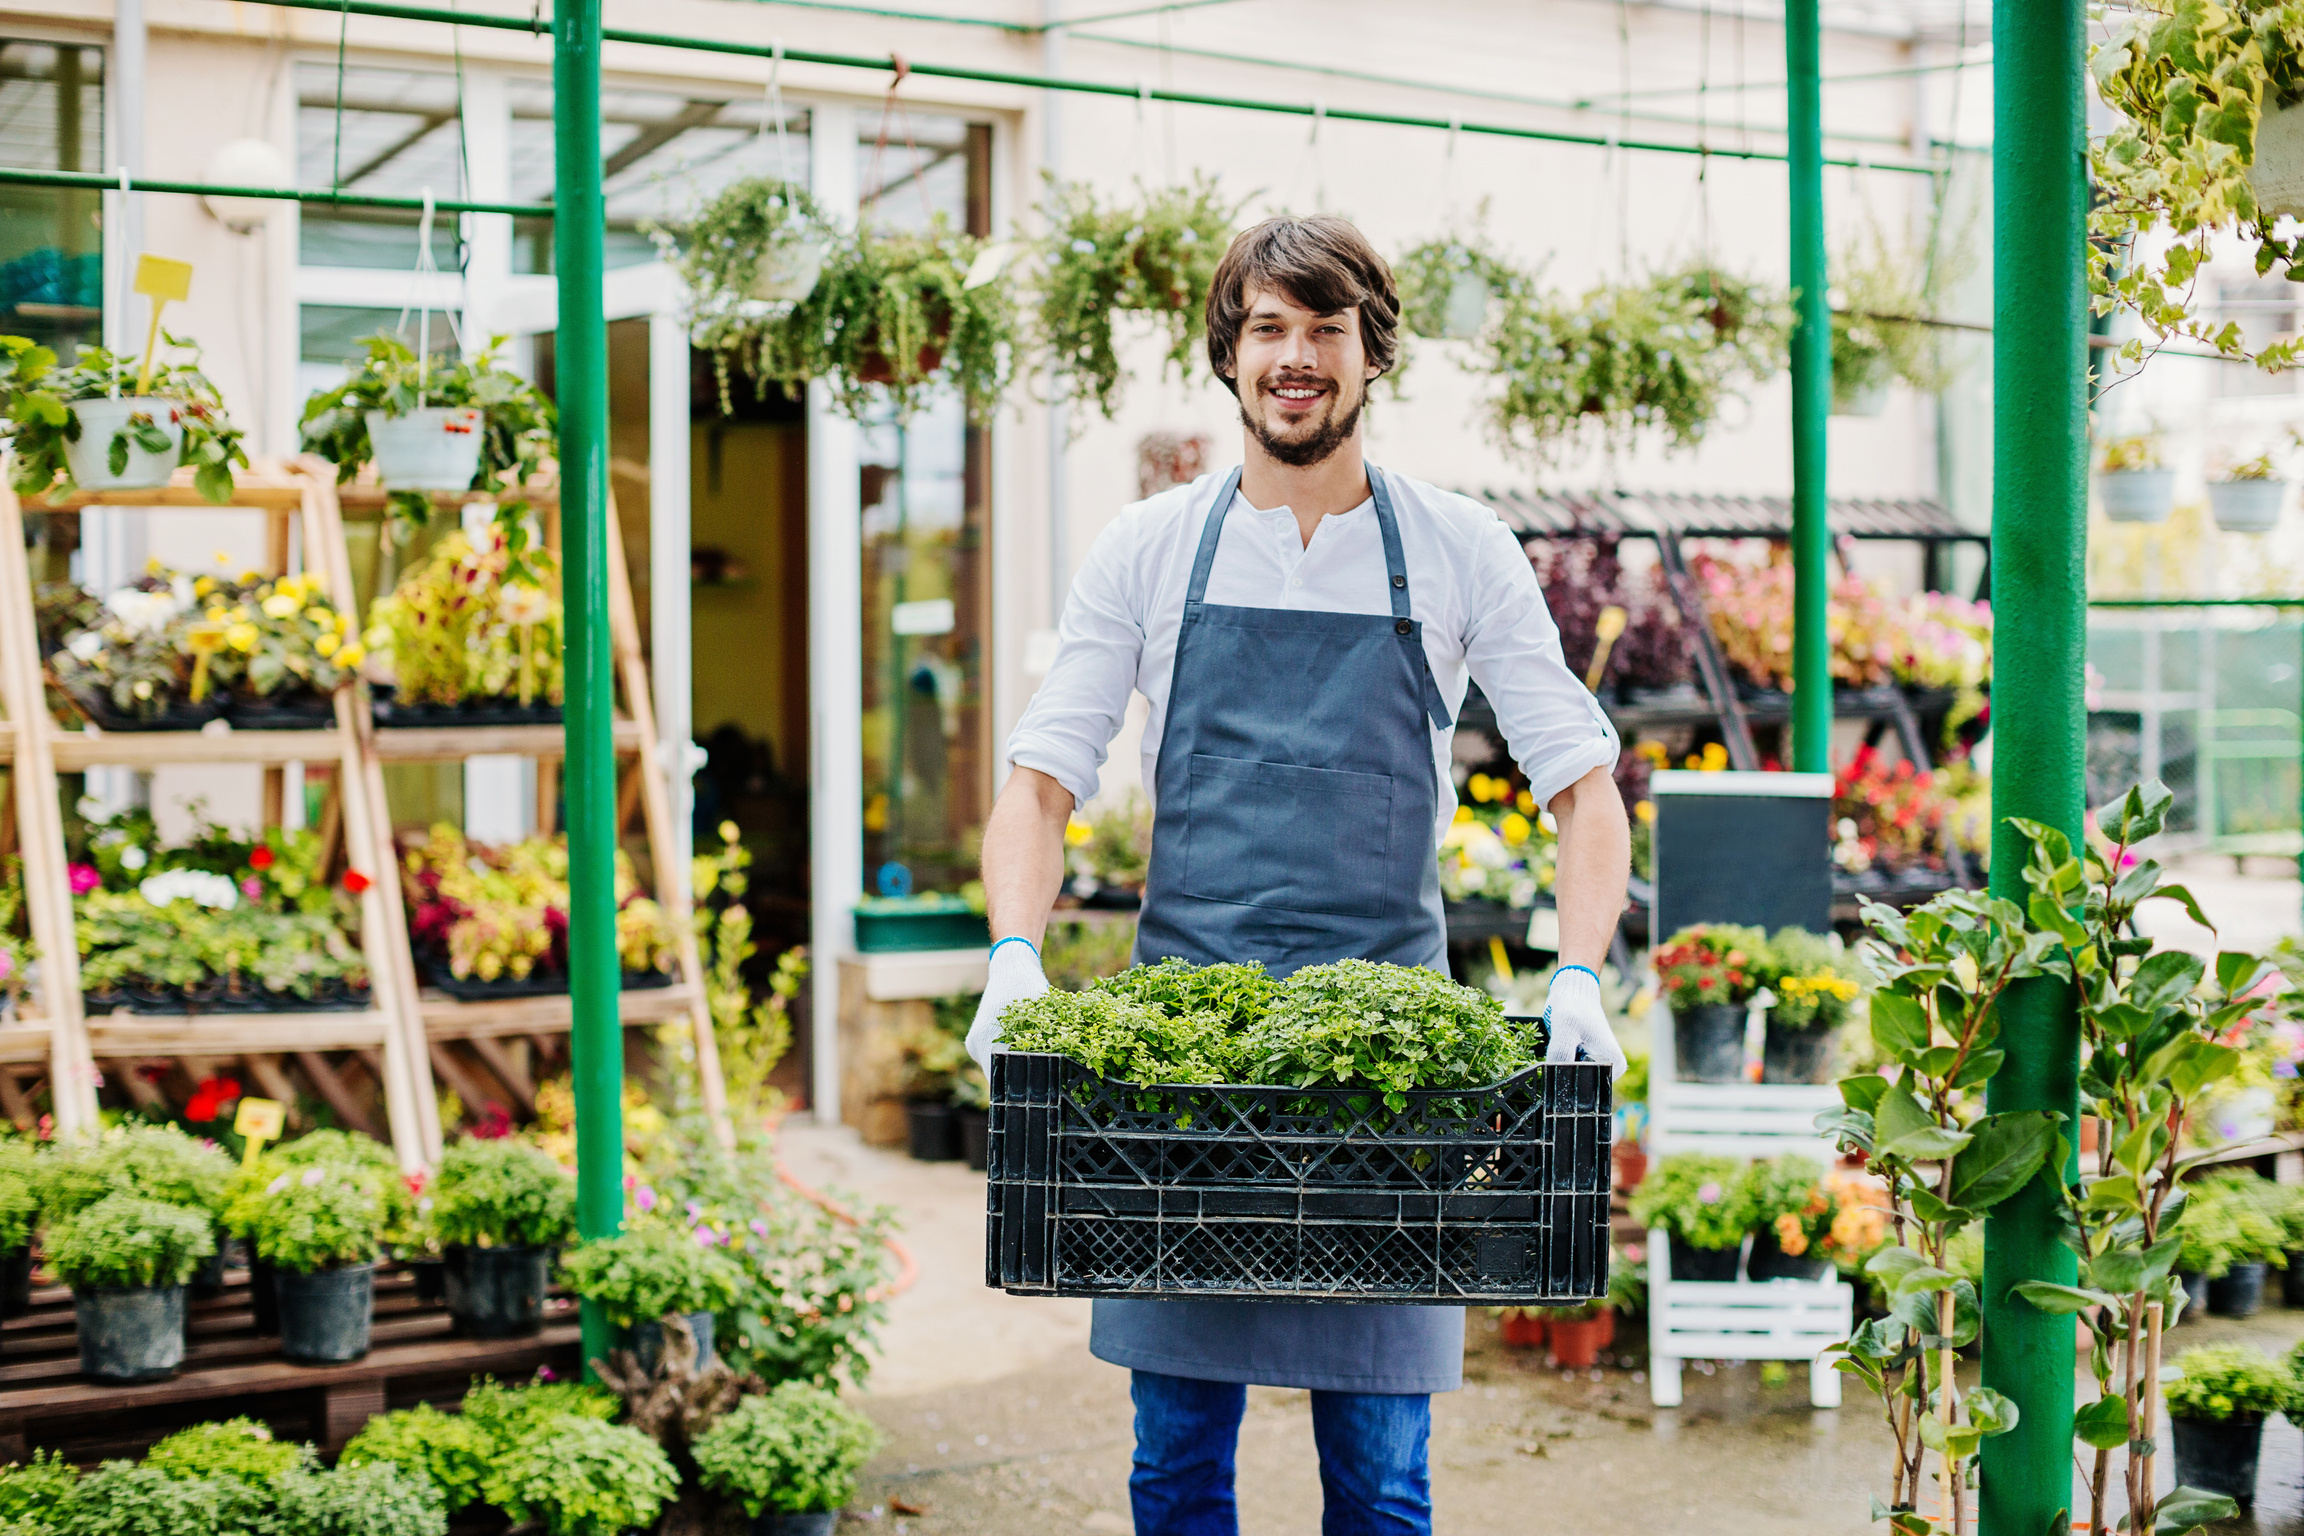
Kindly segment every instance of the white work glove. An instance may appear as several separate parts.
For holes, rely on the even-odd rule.
[[[1582,968],[1562,968],[1554,974],[1550,985],[1544,1017],[1549,1032],[1545,1059],[1549,1063],[1573,1063],[1580,1045],[1587,1059],[1611,1064],[1611,1079],[1621,1076],[1629,1064],[1608,1019],[1594,974]]]
[[[1043,995],[1050,990],[1038,952],[1028,941],[1018,939],[999,942],[991,953],[986,987],[966,1038],[965,1047],[972,1060],[989,1076],[991,1058],[1000,1029],[1000,1014],[1013,1002]]]

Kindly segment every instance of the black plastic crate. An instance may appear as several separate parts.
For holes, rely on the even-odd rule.
[[[1612,1093],[1607,1063],[1536,1066],[1483,1089],[1413,1091],[1399,1114],[1363,1090],[1139,1085],[1104,1080],[1057,1054],[1000,1053],[992,1061],[986,1284],[1024,1295],[1271,1299],[1440,1304],[1570,1304],[1606,1294]]]

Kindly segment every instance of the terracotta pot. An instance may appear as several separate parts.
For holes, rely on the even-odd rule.
[[[1611,1310],[1604,1308],[1593,1318],[1574,1321],[1554,1319],[1549,1324],[1551,1356],[1561,1368],[1572,1370],[1588,1369],[1596,1364],[1600,1350],[1613,1339],[1614,1321]]]
[[[1547,1321],[1542,1317],[1522,1313],[1505,1315],[1500,1321],[1501,1340],[1507,1347],[1524,1348],[1540,1347],[1546,1342]]]
[[[1636,1142],[1615,1143],[1611,1150],[1615,1187],[1628,1193],[1637,1189],[1644,1179],[1649,1160],[1643,1149]]]

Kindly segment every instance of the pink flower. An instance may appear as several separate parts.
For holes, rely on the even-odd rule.
[[[1697,1197],[1700,1202],[1709,1205],[1718,1203],[1723,1197],[1723,1187],[1716,1181],[1708,1181],[1697,1190]]]
[[[635,1207],[641,1213],[651,1212],[659,1202],[656,1193],[651,1187],[642,1185],[635,1190],[633,1202]]]
[[[549,1383],[559,1380],[556,1374],[549,1366],[540,1366],[537,1369],[534,1379],[538,1382]]]
[[[313,1187],[318,1185],[326,1179],[326,1169],[319,1167],[314,1167],[306,1170],[301,1177],[300,1182],[304,1187]]]
[[[101,887],[102,879],[100,872],[93,866],[85,863],[68,864],[67,872],[71,893],[76,896],[86,894]]]
[[[263,889],[259,880],[252,876],[243,879],[240,883],[240,889],[243,895],[251,900],[261,899]]]

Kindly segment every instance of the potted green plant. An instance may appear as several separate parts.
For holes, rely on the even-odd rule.
[[[1674,1017],[1675,1069],[1677,1080],[1722,1083],[1743,1081],[1746,1005],[1762,984],[1770,960],[1766,937],[1762,930],[1721,924],[1698,924],[1675,932],[1656,952],[1652,961]]]
[[[966,1021],[956,1018],[957,1010],[939,1002],[926,1006],[927,1018],[917,1020],[900,1034],[898,1042],[904,1061],[909,1155],[920,1161],[952,1161],[962,1157],[956,1091],[961,1072],[972,1068],[964,1044]],[[961,1026],[957,1034],[952,1026],[956,1021]]]
[[[20,495],[62,497],[74,492],[137,489],[166,485],[179,465],[192,467],[197,492],[212,503],[225,504],[232,495],[232,467],[248,467],[241,433],[226,414],[220,394],[199,368],[197,348],[163,331],[167,352],[189,354],[181,360],[163,356],[146,368],[97,346],[82,346],[74,363],[59,367],[53,351],[21,337],[0,336],[0,414],[9,424],[13,465],[10,481]]]
[[[1768,1083],[1813,1083],[1827,1080],[1831,1042],[1861,990],[1855,971],[1834,939],[1787,927],[1770,938],[1763,984],[1774,998],[1766,1013],[1761,1082]]]
[[[1897,380],[1924,394],[1940,391],[1950,382],[1939,330],[1925,322],[1938,311],[1934,293],[1952,279],[1963,264],[1957,252],[1894,247],[1881,230],[1875,226],[1833,260],[1831,380],[1833,414],[1864,417],[1878,416],[1885,407],[1888,384]]]
[[[640,1429],[574,1413],[535,1416],[517,1435],[504,1437],[482,1490],[485,1501],[509,1514],[515,1525],[539,1527],[545,1536],[621,1536],[629,1530],[649,1530],[679,1489],[679,1475],[661,1447]]]
[[[373,462],[395,513],[417,528],[429,521],[433,491],[480,490],[513,496],[551,461],[556,449],[556,409],[529,382],[499,364],[500,336],[474,356],[440,364],[389,333],[364,339],[365,356],[343,383],[309,398],[302,413],[302,448],[336,464],[340,481],[351,481],[365,464]],[[498,518],[515,522],[526,507],[514,499],[501,507]]]
[[[1066,828],[1071,892],[1088,908],[1131,910],[1138,909],[1148,869],[1153,818],[1151,804],[1141,791],[1132,788],[1100,802],[1091,816],[1073,819]]]
[[[753,1521],[754,1536],[831,1536],[842,1508],[855,1494],[855,1475],[879,1448],[882,1436],[872,1421],[820,1386],[787,1380],[766,1394],[746,1398],[697,1439],[692,1449],[706,1487],[737,1502]]]
[[[1732,1158],[1702,1153],[1674,1153],[1656,1161],[1629,1202],[1630,1216],[1639,1227],[1668,1234],[1670,1274],[1674,1280],[1729,1282],[1736,1280],[1745,1237],[1753,1226],[1750,1188],[1741,1163]]]
[[[173,1375],[183,1359],[185,1344],[185,1283],[217,1246],[211,1220],[204,1213],[129,1194],[113,1193],[52,1224],[44,1248],[49,1266],[73,1290],[81,1374],[95,1380],[118,1382],[157,1380]]]
[[[1753,1241],[1746,1265],[1747,1278],[1756,1282],[1775,1280],[1815,1281],[1828,1277],[1834,1266],[1823,1250],[1837,1207],[1819,1164],[1804,1156],[1787,1156],[1752,1163],[1744,1172],[1741,1196],[1753,1220]]]
[[[2174,1363],[2179,1377],[2166,1386],[2166,1403],[2174,1434],[2177,1481],[2182,1485],[2229,1497],[2244,1511],[2253,1506],[2264,1417],[2285,1407],[2294,1388],[2259,1350],[2239,1345],[2220,1345],[2188,1351]]]
[[[1218,264],[1229,245],[1239,205],[1222,201],[1213,181],[1203,176],[1187,186],[1148,189],[1138,183],[1135,199],[1101,203],[1088,183],[1051,181],[1040,211],[1045,234],[1034,244],[1040,268],[1033,299],[1035,343],[1068,384],[1072,398],[1092,404],[1109,421],[1117,411],[1122,373],[1112,330],[1117,313],[1148,314],[1166,335],[1165,365],[1181,376],[1189,369],[1201,337],[1208,290]]]
[[[525,1336],[539,1331],[552,1253],[574,1236],[574,1177],[540,1148],[509,1139],[466,1138],[449,1147],[429,1188],[431,1219],[445,1258],[448,1306],[457,1332],[466,1337],[492,1338]]]
[[[742,1287],[742,1270],[714,1245],[714,1233],[706,1227],[690,1232],[658,1218],[640,1217],[615,1237],[581,1243],[567,1253],[561,1264],[562,1282],[575,1294],[601,1304],[644,1370],[653,1373],[664,1350],[663,1318],[674,1313],[685,1316],[695,1341],[695,1366],[699,1367],[714,1354],[716,1315],[733,1307]]]
[[[1411,334],[1428,339],[1471,340],[1479,336],[1487,324],[1495,299],[1528,287],[1529,279],[1496,253],[1477,234],[1425,241],[1405,252],[1392,266],[1400,301],[1400,322]]]
[[[333,694],[351,682],[367,650],[353,630],[350,616],[337,608],[317,575],[288,575],[244,584],[236,591],[199,592],[203,577],[195,580],[195,601],[205,603],[204,620],[224,624],[224,646],[239,656],[238,676],[231,688],[227,711],[236,729],[319,729],[335,724]]]
[[[191,1281],[193,1296],[214,1295],[222,1285],[221,1224],[234,1164],[220,1149],[172,1127],[131,1125],[113,1129],[98,1141],[59,1145],[29,1164],[38,1181],[33,1195],[49,1222],[68,1219],[111,1195],[124,1194],[194,1212],[220,1232]]]
[[[18,1317],[29,1311],[33,1232],[41,1215],[37,1190],[35,1143],[20,1137],[0,1138],[0,1319]]]
[[[2209,481],[2208,489],[2211,512],[2218,527],[2226,532],[2265,533],[2277,525],[2287,491],[2287,481],[2279,476],[2269,452],[2232,465],[2224,474]]]
[[[2215,1315],[2247,1318],[2260,1309],[2268,1268],[2286,1263],[2287,1228],[2282,1218],[2283,1198],[2271,1182],[2249,1172],[2206,1175],[2190,1183],[2178,1233],[2183,1243],[2176,1264],[2196,1304]]]
[[[525,531],[501,522],[469,533],[460,530],[441,537],[426,560],[403,577],[392,593],[374,606],[364,639],[390,683],[376,690],[374,721],[384,727],[483,726],[560,722],[563,680],[563,631],[557,560],[547,551],[524,547]]]
[[[311,1447],[275,1438],[269,1427],[245,1417],[193,1425],[164,1438],[146,1453],[142,1464],[181,1478],[226,1477],[265,1485],[294,1471],[315,1469],[318,1460]]]
[[[2156,524],[2166,521],[2173,508],[2175,470],[2162,464],[2157,434],[2144,433],[2113,438],[2102,444],[2095,479],[2098,497],[2106,516],[2114,522]]]
[[[810,378],[826,378],[842,411],[859,418],[883,397],[904,417],[917,411],[931,386],[947,385],[960,395],[972,420],[987,420],[1010,382],[1019,341],[1017,308],[1012,287],[997,275],[974,270],[987,251],[983,241],[951,231],[940,219],[922,233],[861,230],[838,241],[810,295],[795,304],[759,357],[762,385],[772,379],[793,393]]]
[[[983,946],[989,943],[989,931],[982,900],[944,893],[871,896],[858,899],[853,908],[855,944],[860,953],[878,953]]]
[[[768,380],[790,377],[795,365],[779,355],[794,339],[781,323],[794,306],[815,291],[836,236],[806,189],[777,177],[751,177],[733,182],[713,197],[691,223],[665,230],[661,239],[672,247],[690,298],[690,339],[712,357],[723,414],[732,413],[731,375],[737,368],[751,374],[763,389]]]
[[[292,1359],[316,1364],[361,1359],[370,1347],[376,1265],[391,1212],[384,1188],[387,1176],[374,1169],[341,1161],[282,1168],[254,1201],[252,1225],[254,1253],[270,1268],[276,1294],[282,1354]]]

